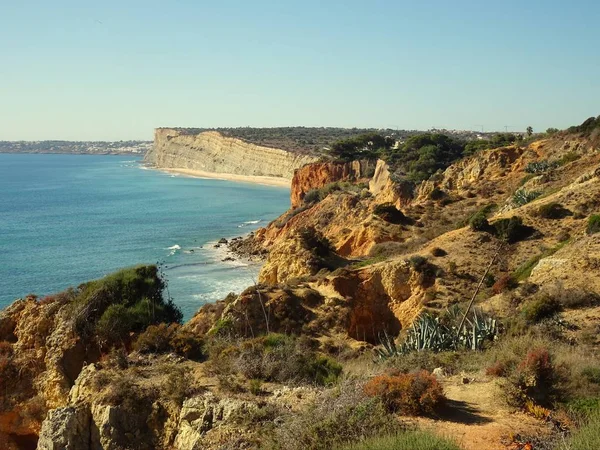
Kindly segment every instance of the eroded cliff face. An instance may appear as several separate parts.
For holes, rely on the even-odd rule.
[[[173,129],[160,128],[155,130],[154,144],[152,149],[146,154],[145,161],[159,168],[196,170],[205,172],[254,176],[262,176],[277,177],[291,180],[295,170],[306,164],[314,162],[316,158],[309,155],[294,153],[282,150],[254,145],[235,138],[224,137],[218,131],[208,131],[193,135],[185,134]]]
[[[375,162],[367,160],[348,162],[326,162],[307,165],[295,171],[292,181],[291,194],[291,199],[292,209],[300,206],[306,193],[313,189],[317,189],[338,181],[345,181],[356,182],[362,179],[367,180],[373,175],[375,168]]]
[[[422,310],[425,297],[430,290],[435,290],[436,278],[434,271],[424,271],[414,267],[407,258],[356,269],[341,269],[322,277],[305,277],[301,280],[283,284],[265,284],[249,288],[241,294],[227,299],[217,317],[209,317],[203,310],[212,310],[207,304],[185,326],[193,330],[206,329],[217,322],[230,324],[232,333],[246,336],[251,336],[269,331],[273,332],[327,336],[335,335],[375,344],[379,343],[379,335],[384,331],[394,336],[403,328],[409,326]]]

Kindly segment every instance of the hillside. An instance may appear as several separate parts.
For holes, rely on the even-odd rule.
[[[0,314],[0,436],[3,448],[154,449],[347,449],[351,448],[512,449],[581,449],[598,437],[600,408],[600,153],[597,140],[599,132],[594,123],[539,138],[463,154],[436,136],[426,136],[414,155],[381,152],[382,159],[307,161],[257,146],[272,162],[273,175],[291,177],[291,209],[243,241],[236,241],[231,249],[265,257],[258,285],[201,308],[189,322],[177,325],[176,312],[156,294],[165,287],[152,268],[131,269],[52,297],[20,299]],[[169,163],[182,163],[211,146],[210,160],[232,170],[259,171],[260,160],[248,159],[243,169],[234,161],[251,145],[213,132],[191,133],[157,129],[158,150]],[[448,148],[452,152],[443,164],[426,156]]]

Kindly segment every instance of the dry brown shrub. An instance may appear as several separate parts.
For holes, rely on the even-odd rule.
[[[432,414],[442,406],[445,400],[443,390],[436,378],[424,370],[414,373],[391,375],[380,375],[375,377],[368,381],[364,388],[365,392],[368,396],[380,398],[386,407],[392,412],[397,412],[409,415],[425,415]]]

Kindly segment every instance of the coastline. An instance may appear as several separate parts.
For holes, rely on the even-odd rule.
[[[277,177],[263,176],[240,175],[236,174],[222,173],[208,172],[199,170],[189,169],[160,168],[158,167],[148,166],[150,167],[167,173],[184,175],[192,177],[216,179],[239,182],[243,182],[266,185],[270,186],[290,188],[291,186],[291,180]]]

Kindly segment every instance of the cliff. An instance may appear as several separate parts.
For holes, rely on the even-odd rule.
[[[146,162],[158,168],[195,170],[219,174],[274,177],[291,180],[295,170],[303,165],[316,161],[315,157],[309,155],[290,152],[284,150],[251,144],[232,137],[225,137],[216,131],[205,131],[198,134],[187,134],[175,129],[160,128],[155,130],[154,145],[145,158]]]
[[[291,201],[292,209],[300,206],[306,193],[311,190],[321,188],[331,183],[340,181],[345,182],[357,182],[361,180],[368,180],[373,174],[375,169],[375,165],[374,161],[364,160],[362,161],[340,162],[326,162],[307,165],[295,171],[292,181],[291,194]]]
[[[516,431],[530,437],[554,432],[538,418],[497,406],[508,391],[487,395],[507,383],[532,348],[547,349],[565,381],[565,400],[600,396],[600,386],[595,377],[583,378],[589,367],[598,368],[600,313],[600,229],[589,230],[600,210],[600,154],[594,144],[582,137],[565,135],[535,142],[482,151],[459,160],[420,183],[403,182],[386,162],[312,163],[295,170],[292,183],[292,208],[248,240],[250,252],[268,253],[258,284],[216,303],[203,306],[187,324],[177,325],[173,317],[150,318],[148,298],[164,287],[155,270],[118,277],[114,275],[55,296],[19,300],[0,313],[0,449],[187,449],[268,448],[292,450],[327,448],[389,432],[388,428],[367,429],[364,418],[376,413],[385,425],[405,419],[403,411],[365,410],[379,397],[365,399],[364,384],[390,374],[389,368],[408,373],[421,369],[434,373],[447,392],[449,416],[439,415],[431,427],[459,439],[465,449],[506,448],[504,437]],[[390,354],[390,338],[402,345],[419,315],[426,311],[442,322],[462,317],[465,306],[480,284],[475,307],[501,323],[500,331],[473,358],[468,350]],[[175,152],[166,141],[189,141],[181,152],[202,153],[207,145],[191,150],[197,138],[204,142],[213,132],[192,136],[159,130],[166,150]],[[455,405],[468,404],[480,414],[487,410],[484,422],[455,423],[464,410]],[[501,375],[491,374],[499,355],[510,359]],[[384,365],[375,364],[369,350],[379,345]],[[483,213],[488,221],[480,227],[468,226],[472,218]],[[523,190],[533,195],[519,202],[514,194]],[[357,437],[347,436],[359,424]],[[305,199],[311,189],[319,194]],[[428,418],[413,421],[419,427]]]

